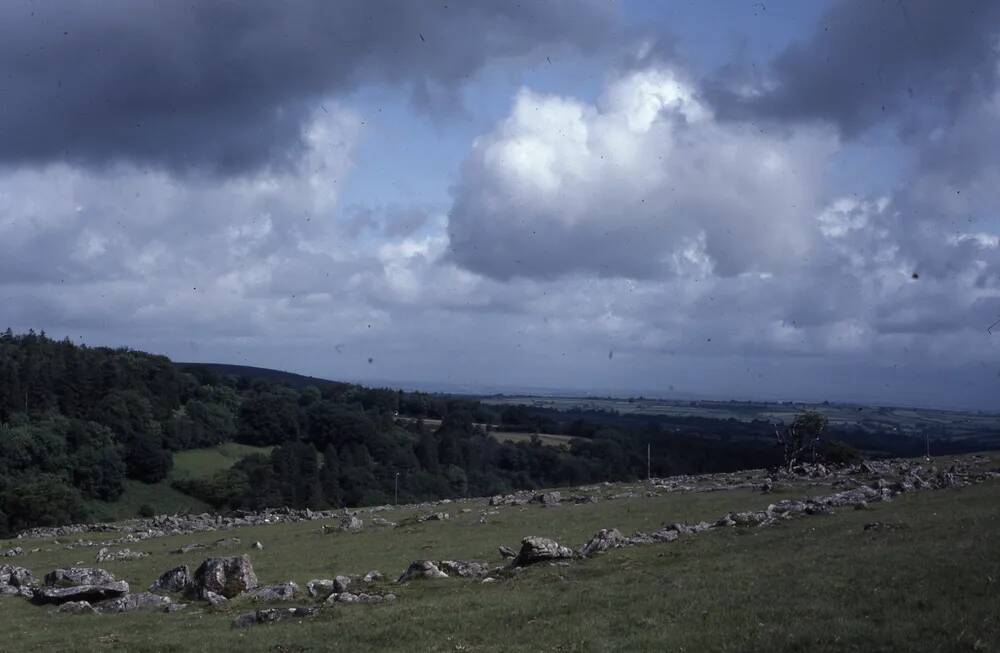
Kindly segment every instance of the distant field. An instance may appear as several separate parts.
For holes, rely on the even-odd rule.
[[[489,435],[498,441],[515,443],[522,442],[530,442],[534,433],[522,432],[504,432],[490,430]],[[560,447],[561,446],[568,446],[573,437],[557,434],[539,433],[538,435],[543,445]],[[433,430],[439,428],[442,420],[429,418],[424,418],[423,422],[426,428]],[[398,420],[404,422],[415,422],[417,418],[407,417],[399,417]],[[486,428],[486,424],[475,424],[482,428]]]
[[[677,417],[700,417],[724,420],[733,418],[742,421],[759,420],[789,422],[804,409],[816,410],[826,415],[832,424],[861,427],[866,429],[915,433],[926,429],[953,438],[982,436],[983,431],[1000,431],[1000,414],[975,411],[953,411],[918,408],[902,408],[837,404],[820,404],[720,401],[693,401],[671,400],[529,396],[490,396],[479,398],[483,403],[497,406],[520,405],[565,411],[578,409],[585,410],[616,411],[621,414],[659,415]]]
[[[522,442],[531,442],[532,438],[537,434],[542,444],[550,446],[568,446],[573,437],[565,435],[540,433],[538,434],[523,432],[507,432],[491,431],[490,434],[495,440],[515,443]]]
[[[252,454],[269,454],[273,447],[256,447],[232,442],[228,442],[213,447],[183,451],[174,453],[174,466],[171,472],[171,480],[208,478],[217,472],[227,469],[239,460]]]

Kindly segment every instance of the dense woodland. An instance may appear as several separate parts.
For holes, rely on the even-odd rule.
[[[518,489],[637,478],[645,475],[647,444],[652,448],[653,475],[706,472],[775,465],[781,460],[772,440],[773,426],[762,422],[652,418],[583,411],[565,413],[526,407],[493,407],[468,398],[370,388],[266,371],[258,375],[225,373],[226,366],[173,364],[168,358],[126,349],[81,346],[34,333],[15,335],[9,329],[0,336],[0,536],[34,526],[87,520],[89,500],[113,501],[122,494],[125,478],[154,484],[168,480],[174,451],[207,447],[228,441],[272,447],[269,455],[252,455],[208,480],[174,481],[175,487],[222,510],[284,505],[316,508],[378,504],[392,501],[397,474],[400,502],[497,493]],[[544,446],[539,440],[514,444],[497,441],[485,431],[490,428],[571,435],[569,447]],[[884,453],[919,453],[919,446],[905,439],[885,437],[879,444]],[[833,447],[827,455],[851,456],[850,448]],[[397,415],[436,420],[432,429],[420,419],[400,421]],[[839,434],[849,442],[862,434]]]

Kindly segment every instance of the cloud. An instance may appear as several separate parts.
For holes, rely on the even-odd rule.
[[[436,4],[401,0],[382,2],[305,0],[298,2],[165,3],[152,1],[60,2],[9,4],[0,21],[0,155],[0,162],[11,165],[64,161],[96,166],[123,161],[184,171],[194,168],[226,174],[294,163],[307,146],[301,132],[319,98],[349,91],[361,83],[398,84],[416,91],[418,99],[453,88],[494,58],[517,55],[540,47],[599,46],[615,18],[605,3],[556,0],[521,5],[480,1]]]
[[[724,276],[786,267],[789,261],[807,255],[817,235],[811,217],[819,208],[818,190],[824,161],[833,148],[834,138],[821,130],[803,129],[787,135],[771,136],[749,125],[719,123],[682,74],[664,67],[634,71],[611,83],[596,106],[571,98],[520,90],[509,116],[490,133],[476,140],[457,181],[449,221],[452,260],[473,271],[499,279],[521,276],[548,279],[571,273],[647,278],[713,270]]]
[[[819,121],[835,125],[845,137],[854,138],[870,127],[888,119],[896,119],[902,132],[918,136],[927,125],[949,120],[968,98],[996,87],[998,72],[995,62],[1000,33],[1000,4],[989,0],[882,2],[850,0],[833,4],[818,21],[810,37],[787,47],[762,74],[740,62],[728,66],[709,88],[711,103],[722,117],[752,120],[791,121]]]

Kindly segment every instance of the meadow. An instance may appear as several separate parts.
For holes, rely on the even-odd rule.
[[[6,646],[22,651],[212,651],[228,648],[249,651],[319,651],[348,646],[353,650],[511,651],[516,650],[577,651],[643,650],[798,651],[997,650],[1000,638],[1000,481],[965,488],[911,493],[864,511],[841,510],[832,515],[798,519],[765,529],[720,529],[668,543],[615,550],[568,566],[535,566],[515,577],[489,584],[457,578],[397,585],[391,582],[414,559],[472,559],[499,563],[498,544],[515,547],[525,535],[546,535],[575,548],[601,527],[653,530],[665,522],[711,520],[732,510],[760,509],[779,498],[829,492],[829,487],[795,488],[767,497],[753,490],[647,495],[641,485],[607,484],[597,490],[602,496],[633,495],[586,504],[505,506],[481,523],[481,512],[491,510],[481,498],[437,506],[409,506],[378,513],[393,522],[437,509],[449,511],[451,519],[386,529],[367,525],[361,532],[324,534],[318,521],[151,539],[130,546],[151,554],[141,560],[102,564],[140,592],[162,572],[181,563],[194,566],[210,555],[250,554],[261,584],[292,580],[304,587],[307,580],[379,569],[388,577],[376,589],[397,593],[397,602],[381,605],[341,605],[323,609],[317,617],[234,631],[228,627],[233,617],[254,607],[242,598],[216,609],[197,602],[177,614],[62,615],[19,599],[1,599],[0,622]],[[68,537],[58,545],[49,540],[2,543],[42,549],[10,561],[42,574],[58,566],[94,563],[95,548],[63,549]],[[171,553],[184,544],[237,537],[241,542],[186,554]],[[872,521],[891,526],[865,531]],[[254,541],[262,542],[262,551],[249,548]]]

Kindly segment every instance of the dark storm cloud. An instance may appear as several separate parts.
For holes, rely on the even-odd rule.
[[[301,126],[322,95],[346,91],[360,83],[402,83],[419,96],[428,88],[451,89],[494,57],[520,54],[542,45],[592,45],[601,41],[611,23],[607,4],[582,4],[565,0],[517,4],[497,1],[415,2],[404,0],[326,2],[322,0],[179,3],[171,2],[109,0],[97,2],[6,3],[0,17],[0,163],[15,164],[61,160],[90,165],[126,160],[178,169],[194,167],[231,173],[292,159],[302,150]]]
[[[818,22],[810,39],[792,44],[771,62],[770,71],[758,76],[739,66],[730,67],[707,93],[722,117],[753,119],[816,120],[835,124],[846,137],[852,137],[888,116],[901,116],[900,129],[916,134],[928,124],[949,118],[968,99],[994,87],[997,80],[996,60],[997,38],[1000,33],[1000,4],[994,0],[960,0],[946,3],[936,0],[889,1],[855,0],[835,3]],[[738,90],[748,84],[759,87],[751,94]]]

